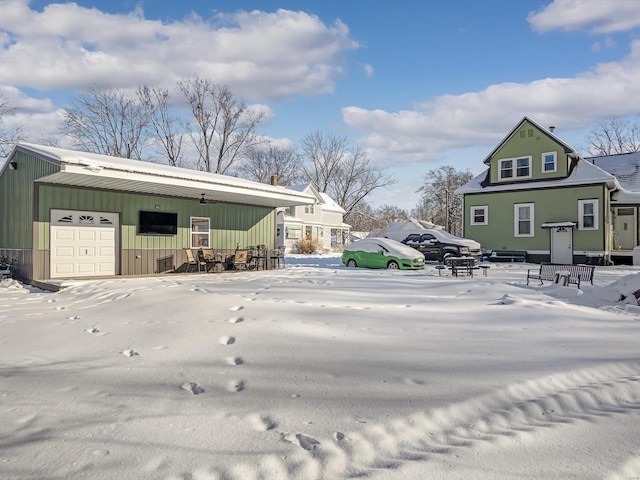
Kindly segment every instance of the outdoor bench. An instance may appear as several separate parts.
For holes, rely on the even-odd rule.
[[[582,281],[589,281],[592,285],[595,268],[595,266],[585,265],[553,264],[555,263],[541,263],[539,269],[527,269],[527,286],[530,279],[537,279],[542,285],[544,280],[558,282],[560,277],[564,277],[567,283],[576,285],[579,289]]]
[[[527,253],[526,251],[502,250],[493,250],[490,255],[488,259],[493,262],[507,261],[512,262],[518,261],[519,262],[525,262]]]

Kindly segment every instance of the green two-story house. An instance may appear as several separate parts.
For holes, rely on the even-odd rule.
[[[613,219],[612,200],[621,187],[615,176],[590,162],[580,158],[576,151],[553,134],[553,127],[546,129],[525,116],[483,161],[489,168],[456,191],[464,197],[464,236],[480,242],[486,251],[524,251],[529,262],[578,263],[608,262],[613,248]]]

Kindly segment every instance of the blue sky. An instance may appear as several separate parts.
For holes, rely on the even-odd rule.
[[[171,87],[177,78],[201,75],[229,85],[235,93],[268,112],[269,122],[259,132],[275,141],[297,145],[303,136],[317,130],[348,136],[352,143],[368,150],[371,160],[390,169],[398,181],[394,187],[376,192],[369,200],[375,205],[387,203],[410,209],[418,202],[417,190],[426,171],[446,165],[481,173],[483,158],[525,114],[542,125],[556,125],[555,134],[580,151],[589,130],[606,116],[637,114],[640,110],[640,2],[629,0],[486,0],[410,0],[225,1],[125,0],[61,2],[17,0],[0,0],[0,94],[17,109],[5,122],[5,127],[23,123],[31,141],[55,135],[55,126],[70,95],[97,81],[118,87],[135,89],[141,83]]]

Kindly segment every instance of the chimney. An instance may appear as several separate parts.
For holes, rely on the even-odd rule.
[[[555,129],[555,126],[550,126],[549,129],[550,132],[553,133]]]
[[[276,175],[272,175],[270,181],[271,185],[274,186],[278,186],[278,176]]]

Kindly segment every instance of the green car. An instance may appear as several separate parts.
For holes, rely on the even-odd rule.
[[[372,237],[356,241],[345,248],[342,257],[342,263],[348,267],[382,268],[391,269],[425,269],[425,258],[423,254],[413,248],[396,241],[386,238]]]

